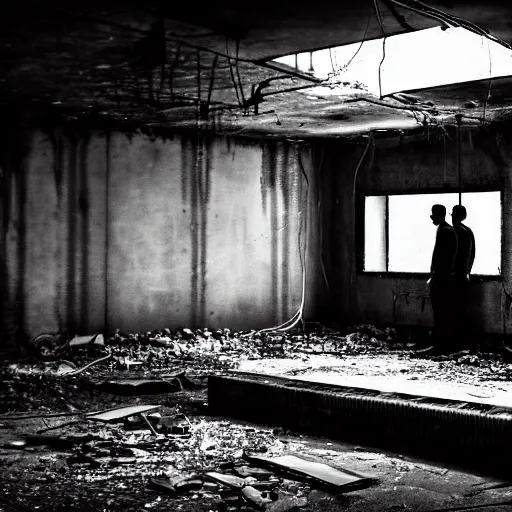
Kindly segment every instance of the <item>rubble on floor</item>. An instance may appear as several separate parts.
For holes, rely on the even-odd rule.
[[[3,448],[38,452],[37,462],[26,468],[30,482],[40,485],[50,484],[56,487],[71,479],[91,485],[104,484],[106,489],[116,479],[126,482],[132,481],[164,497],[156,502],[164,506],[168,497],[190,501],[201,500],[206,501],[210,510],[236,511],[243,503],[252,508],[269,512],[285,512],[307,505],[307,494],[314,488],[329,486],[336,492],[348,492],[361,487],[353,484],[365,480],[350,473],[344,473],[327,463],[312,462],[299,456],[282,456],[296,448],[292,444],[281,442],[273,431],[234,424],[229,421],[216,421],[193,418],[190,422],[190,432],[185,436],[168,433],[152,438],[147,430],[128,431],[123,427],[122,419],[162,409],[163,414],[171,413],[158,406],[139,405],[88,415],[72,425],[61,424],[62,434],[53,436],[25,436],[22,442],[11,441]]]
[[[329,499],[338,501],[342,510],[350,501],[350,492],[344,502],[321,490],[317,479],[268,464],[268,460],[294,461],[293,457],[316,456],[325,475],[335,476],[328,468],[351,467],[366,463],[376,470],[385,467],[397,481],[416,471],[444,479],[449,478],[444,468],[438,473],[384,455],[353,450],[342,455],[325,442],[310,447],[298,434],[293,437],[282,429],[250,425],[207,416],[206,380],[209,375],[239,368],[241,361],[285,363],[289,361],[318,369],[320,359],[330,357],[342,372],[367,372],[384,376],[391,371],[390,361],[405,361],[416,372],[438,378],[457,375],[473,379],[509,379],[511,367],[492,354],[472,353],[438,361],[412,360],[393,330],[364,325],[353,328],[349,334],[319,327],[305,333],[299,330],[284,332],[246,332],[179,329],[128,335],[120,333],[92,345],[90,336],[67,352],[65,360],[39,362],[32,360],[5,363],[0,367],[2,386],[0,393],[0,468],[3,472],[0,490],[0,509],[30,511],[98,510],[208,512],[227,512],[259,510],[274,512],[322,510]]]
[[[244,331],[196,329],[156,330],[144,333],[125,334],[118,330],[114,336],[105,338],[101,335],[76,337],[64,360],[44,361],[25,360],[0,364],[0,379],[3,385],[0,391],[0,414],[15,410],[24,411],[48,407],[52,410],[72,412],[80,408],[84,398],[88,396],[130,396],[158,393],[170,394],[205,387],[207,375],[217,374],[236,369],[246,361],[306,361],[327,355],[340,360],[352,360],[356,371],[361,372],[359,365],[369,358],[388,357],[410,359],[416,374],[430,375],[438,372],[449,380],[454,376],[481,381],[512,380],[512,365],[503,361],[500,355],[482,350],[429,358],[437,363],[421,369],[423,359],[416,359],[417,363],[412,363],[413,354],[399,338],[393,328],[382,329],[366,324],[349,328],[348,334],[314,324],[305,331],[298,328],[287,331]]]
[[[136,362],[149,363],[156,366],[171,365],[178,360],[183,364],[192,363],[205,367],[234,368],[239,359],[284,358],[300,357],[305,353],[325,353],[354,354],[377,353],[391,350],[397,342],[395,329],[389,328],[381,330],[371,326],[364,325],[356,327],[347,335],[343,335],[337,330],[322,328],[307,334],[300,330],[262,332],[258,331],[233,331],[226,329],[211,331],[207,329],[183,329],[172,332],[168,329],[151,331],[144,334],[124,334],[118,331],[115,336],[107,340],[107,349],[113,356],[117,367],[123,368]]]

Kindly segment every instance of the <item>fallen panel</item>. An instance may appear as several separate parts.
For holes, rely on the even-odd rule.
[[[348,473],[323,463],[308,460],[292,455],[286,455],[272,458],[244,455],[251,463],[267,465],[296,476],[306,477],[329,488],[340,493],[366,488],[373,484],[376,480],[361,475],[357,475],[353,472]]]
[[[90,415],[86,415],[85,418],[89,420],[105,422],[113,422],[131,416],[149,412],[154,411],[160,408],[160,405],[139,405],[135,406],[131,406],[115,409],[97,414],[92,412]]]

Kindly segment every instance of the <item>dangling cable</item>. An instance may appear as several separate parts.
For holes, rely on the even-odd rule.
[[[366,38],[370,23],[372,17],[372,13],[370,12],[365,30],[359,46],[355,53],[354,54],[350,59],[344,66],[345,69],[347,69],[358,54],[360,51],[363,45],[366,40]]]
[[[228,39],[227,37],[225,42],[226,46],[226,51],[229,68],[232,81],[235,91],[237,99],[239,106],[240,106],[244,105],[242,104],[237,84],[234,73],[230,55],[229,54],[229,50]]]
[[[486,119],[486,111],[488,102],[491,96],[492,78],[492,58],[490,48],[489,40],[487,38],[487,45],[489,61],[489,79],[487,95],[484,102],[483,119],[483,123],[485,123]]]
[[[382,93],[382,66],[386,56],[385,46],[386,44],[386,35],[382,21],[380,11],[378,4],[378,0],[374,0],[374,4],[375,10],[377,17],[381,30],[383,38],[383,49],[382,47],[383,55],[379,65],[378,77],[379,81],[379,96],[381,100],[383,96]]]
[[[240,41],[238,38],[236,41],[236,53],[235,68],[238,80],[238,85],[239,87],[242,104],[245,105],[245,98],[242,81],[241,80],[239,68],[239,59]]]
[[[355,203],[356,189],[358,174],[362,164],[370,146],[371,145],[375,146],[374,141],[374,139],[373,134],[371,131],[368,137],[368,142],[358,163],[354,174],[353,186],[352,197],[352,202],[355,209]]]
[[[305,212],[303,224],[299,230],[299,258],[301,263],[302,275],[302,291],[301,302],[298,311],[288,320],[277,326],[263,329],[256,331],[259,333],[274,331],[286,331],[291,329],[297,325],[302,319],[305,302],[306,286],[306,267],[307,245],[307,221],[309,192],[309,180],[303,164],[299,145],[297,152],[297,161],[304,178],[306,185]],[[304,248],[304,254],[302,254],[301,241],[302,226],[304,226],[305,235]]]

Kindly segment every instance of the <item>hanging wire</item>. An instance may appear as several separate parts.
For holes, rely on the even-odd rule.
[[[385,46],[386,44],[386,35],[382,21],[380,11],[378,4],[378,0],[374,0],[374,4],[375,10],[377,17],[381,30],[383,38],[383,55],[379,65],[378,77],[379,81],[379,91],[380,99],[382,99],[382,66],[386,56]]]
[[[240,107],[243,105],[241,101],[240,95],[237,84],[235,79],[235,75],[233,69],[233,67],[229,53],[229,48],[228,39],[227,37],[225,41],[226,47],[226,51],[232,82],[235,90],[238,103]]]
[[[348,62],[344,66],[345,69],[347,69],[358,54],[360,51],[363,45],[366,41],[366,38],[373,12],[370,12],[362,39],[358,48],[354,54]]]
[[[245,97],[239,69],[239,56],[240,42],[238,38],[236,41],[236,52],[235,65],[236,73],[238,80],[238,85],[239,87],[242,104],[245,105]]]
[[[307,222],[309,193],[309,180],[302,161],[300,144],[297,148],[297,161],[306,184],[305,205],[303,209],[305,212],[299,231],[299,257],[301,265],[302,277],[302,287],[301,302],[298,311],[288,320],[280,325],[259,330],[257,333],[276,331],[281,331],[283,332],[291,329],[297,325],[302,319],[305,302],[306,286],[306,267],[307,245],[307,232],[308,226]],[[304,244],[302,244],[302,233],[304,230],[306,234],[304,240]],[[303,253],[301,249],[302,245],[304,246]]]
[[[332,55],[332,51],[330,47],[328,50],[329,52],[329,54],[331,65],[333,75],[335,72],[335,68]]]
[[[489,61],[489,76],[488,89],[486,97],[484,102],[483,119],[483,123],[485,123],[486,119],[486,115],[487,105],[489,100],[491,96],[492,78],[492,57],[491,53],[489,40],[487,38],[487,46]]]

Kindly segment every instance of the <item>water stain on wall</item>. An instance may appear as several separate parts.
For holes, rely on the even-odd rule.
[[[89,286],[90,268],[89,257],[90,241],[89,196],[88,171],[88,157],[90,138],[90,133],[87,131],[82,135],[80,143],[79,166],[79,190],[78,207],[82,222],[81,228],[82,266],[81,284],[77,291],[80,295],[80,315],[79,328],[82,333],[86,332],[89,322]]]
[[[281,267],[281,293],[282,297],[281,304],[281,317],[284,318],[288,315],[289,307],[289,291],[290,251],[290,237],[292,218],[291,207],[290,188],[289,183],[291,170],[290,166],[289,149],[288,145],[283,145],[280,152],[281,184],[281,193],[284,212],[284,224],[280,231],[282,242]]]
[[[208,258],[207,246],[208,226],[208,212],[211,190],[211,176],[212,156],[210,140],[207,138],[202,141],[201,156],[198,180],[200,202],[199,203],[201,223],[200,230],[200,252],[201,256],[200,263],[200,287],[199,320],[203,325],[207,322],[206,317],[207,266]]]
[[[15,106],[11,106],[12,110],[8,109],[4,110],[4,116],[0,136],[0,165],[2,173],[0,177],[1,196],[2,200],[0,229],[1,233],[2,246],[0,256],[0,312],[2,316],[0,328],[3,333],[12,332],[15,327],[23,327],[25,315],[24,295],[26,267],[26,218],[25,205],[27,197],[25,159],[31,150],[31,139],[25,130],[23,115],[20,115]]]
[[[57,199],[57,211],[60,218],[63,208],[62,204],[63,192],[62,188],[64,168],[64,144],[62,131],[59,127],[49,131],[48,136],[52,147],[53,163],[53,169]],[[57,321],[58,330],[62,330],[65,325],[61,313],[62,289],[61,279],[57,279],[55,284],[56,294],[56,299],[54,305],[54,314]],[[57,276],[62,276],[62,241],[59,233],[55,256],[57,270]]]
[[[68,184],[67,195],[68,199],[67,218],[67,251],[66,274],[66,323],[69,330],[75,332],[78,326],[78,313],[75,308],[75,277],[77,268],[76,261],[77,242],[76,235],[77,228],[75,220],[76,216],[77,190],[78,141],[72,136],[69,140],[68,171]]]

